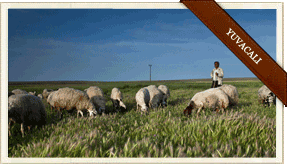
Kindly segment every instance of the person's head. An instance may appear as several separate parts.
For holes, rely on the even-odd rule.
[[[216,61],[214,63],[215,68],[218,68],[219,67],[219,63],[220,62]]]

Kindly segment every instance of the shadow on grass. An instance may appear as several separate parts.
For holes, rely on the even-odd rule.
[[[238,105],[234,106],[231,107],[235,108],[235,107],[239,108],[251,106],[253,104],[250,102],[239,102]]]
[[[172,100],[168,100],[168,105],[173,105],[171,106],[183,104],[184,103],[188,100],[190,99],[186,98],[180,97],[181,98],[177,98]],[[188,105],[187,103],[186,105]]]

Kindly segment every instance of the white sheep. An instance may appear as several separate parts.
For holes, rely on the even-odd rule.
[[[51,89],[44,89],[42,94],[44,99],[47,99],[48,95],[53,91],[55,90]]]
[[[269,88],[268,89],[266,85],[263,85],[258,91],[258,95],[260,103],[263,103],[265,107],[267,104],[269,107],[273,105],[271,104],[276,104],[276,96]]]
[[[192,98],[189,103],[187,108],[184,110],[184,114],[188,114],[189,115],[193,109],[197,109],[197,118],[198,116],[200,111],[205,108],[216,109],[216,111],[220,110],[224,111],[224,109],[228,107],[229,103],[229,101],[228,96],[220,89],[216,88],[212,88],[201,92],[196,93]]]
[[[83,118],[83,110],[87,109],[91,117],[92,116],[97,114],[97,113],[96,109],[92,102],[89,98],[87,94],[85,92],[71,88],[62,88],[58,90],[50,93],[50,95],[48,97],[47,102],[54,108],[58,111],[58,116],[59,114],[60,119],[62,119],[62,110],[66,109],[67,111],[71,111],[72,109],[76,109],[77,111],[77,117],[81,114]]]
[[[135,98],[137,103],[137,110],[141,110],[141,113],[143,113],[147,114],[148,112],[148,108],[150,100],[150,95],[148,89],[144,88],[141,88],[136,94]]]
[[[16,95],[19,94],[28,94],[25,90],[17,89],[13,90],[12,89],[12,93]]]
[[[158,89],[162,91],[163,95],[163,102],[166,102],[166,104],[165,105],[163,104],[165,106],[167,106],[167,99],[170,97],[170,92],[167,86],[165,85],[160,85],[159,84]]]
[[[150,96],[150,98],[149,107],[154,109],[155,108],[159,107],[160,105],[165,106],[166,106],[166,102],[163,99],[163,92],[160,90],[154,85],[150,85],[150,86],[144,88],[148,89]]]
[[[126,110],[126,107],[124,103],[123,102],[123,97],[122,92],[118,89],[120,88],[113,88],[111,92],[111,100],[113,104],[113,107],[117,109],[115,110],[122,110],[120,111]]]
[[[229,85],[225,84],[219,87],[218,88],[225,92],[227,95],[229,99],[229,105],[232,106],[237,105],[239,102],[239,95],[236,87],[232,85]]]
[[[50,92],[47,98],[47,102],[50,106],[51,108],[51,112],[54,108],[55,110],[54,105],[54,99],[52,98],[56,91],[51,91],[53,92]],[[58,88],[58,90],[59,90],[59,89]]]
[[[90,86],[90,87],[86,89],[86,93],[87,93],[89,97],[92,101],[95,106],[98,110],[99,113],[106,113],[105,109],[105,105],[106,101],[104,95],[104,91],[103,93],[102,89],[97,86]]]
[[[13,95],[8,98],[9,103],[8,106],[8,113],[9,123],[8,121],[9,136],[11,136],[11,132],[10,130],[13,123],[17,123],[21,124],[21,127],[22,137],[24,137],[24,130],[27,125],[30,130],[36,125],[40,127],[46,124],[46,118],[47,116],[43,102],[37,97],[32,95],[24,94],[16,94],[18,95]]]

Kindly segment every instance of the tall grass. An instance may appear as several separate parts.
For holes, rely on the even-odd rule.
[[[93,119],[86,117],[77,119],[75,114],[70,115],[65,112],[63,120],[57,120],[56,114],[50,110],[49,105],[43,100],[46,106],[46,110],[48,114],[48,124],[40,129],[35,129],[34,131],[22,138],[20,134],[20,126],[16,125],[12,129],[14,136],[9,138],[9,157],[276,157],[276,107],[264,108],[257,100],[257,91],[263,84],[260,82],[232,82],[228,83],[237,87],[240,95],[240,100],[237,106],[226,109],[224,113],[217,113],[208,109],[198,117],[194,114],[188,117],[183,115],[183,111],[194,94],[210,87],[210,83],[190,82],[178,82],[128,83],[107,83],[95,84],[103,89],[107,99],[113,87],[119,87],[124,94],[124,102],[129,110],[123,113],[113,113],[112,110],[112,103],[107,101],[106,106],[111,112],[110,114],[103,116],[98,116]],[[171,91],[171,96],[168,100],[168,107],[153,110],[147,115],[141,115],[136,109],[135,94],[140,88],[151,84],[157,85],[162,84],[167,85]],[[42,92],[47,86],[30,87],[20,86],[12,86],[9,90],[16,88],[24,89],[27,91],[33,91]],[[81,84],[81,85],[68,86],[78,89],[83,90],[90,86]],[[66,87],[66,85],[56,87]],[[57,88],[49,87],[53,89]]]

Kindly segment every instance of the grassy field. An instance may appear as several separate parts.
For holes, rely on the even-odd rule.
[[[65,87],[70,87],[82,90],[94,85],[98,86],[103,89],[107,100],[106,107],[111,113],[104,116],[98,116],[93,119],[86,117],[77,119],[75,114],[70,115],[65,111],[64,118],[60,121],[56,118],[56,113],[51,111],[49,105],[43,99],[48,116],[48,124],[40,129],[36,129],[22,138],[20,132],[20,125],[15,125],[12,129],[13,137],[9,137],[9,157],[276,157],[276,107],[264,108],[257,100],[257,91],[264,84],[258,80],[232,79],[223,83],[236,86],[238,90],[240,100],[238,105],[234,107],[230,107],[223,113],[218,113],[208,110],[201,114],[197,120],[195,113],[189,117],[183,116],[183,111],[194,94],[200,91],[210,88],[211,82],[207,81],[186,80],[151,82],[71,82],[53,82],[25,84],[17,83],[9,83],[9,92],[17,88],[42,93],[44,88],[55,89]],[[157,85],[163,84],[168,86],[171,92],[171,96],[168,100],[168,107],[151,110],[149,115],[141,115],[136,109],[135,93],[141,88],[152,84]],[[122,113],[113,113],[112,108],[112,103],[108,98],[113,87],[118,87],[124,95],[124,102],[129,110]]]

